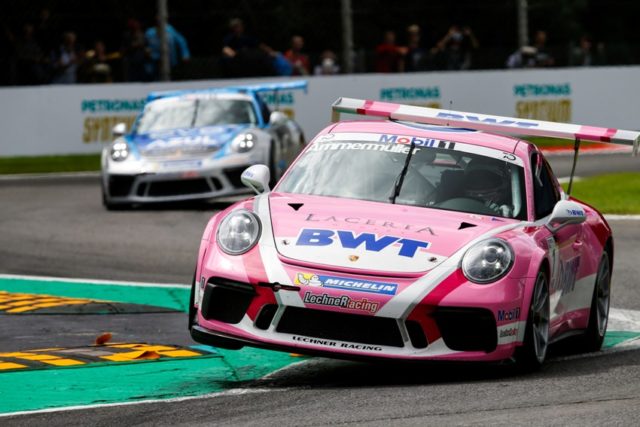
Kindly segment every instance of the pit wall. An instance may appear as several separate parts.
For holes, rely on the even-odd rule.
[[[339,96],[379,100],[463,111],[575,123],[633,130],[640,129],[640,85],[637,78],[640,73],[640,66],[623,67],[567,68],[544,70],[513,70],[351,75],[308,77],[309,89],[306,94],[300,91],[280,92],[277,101],[274,95],[266,95],[268,102],[293,116],[302,125],[308,140],[330,122],[330,106]],[[111,141],[111,127],[120,121],[130,125],[143,105],[147,92],[160,90],[195,89],[276,81],[273,77],[264,79],[221,80],[157,83],[133,83],[65,86],[57,85],[0,89],[0,156],[17,156],[98,153],[103,145]]]

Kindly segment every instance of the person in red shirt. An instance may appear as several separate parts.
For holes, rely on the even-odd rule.
[[[304,40],[302,36],[294,35],[291,40],[291,48],[285,52],[285,57],[291,64],[293,68],[293,75],[310,75],[310,64],[308,55],[302,52],[304,45]]]
[[[403,48],[397,45],[396,44],[396,36],[394,31],[385,31],[383,42],[376,47],[375,54],[376,52],[375,61],[375,71],[379,73],[394,73],[403,71]]]

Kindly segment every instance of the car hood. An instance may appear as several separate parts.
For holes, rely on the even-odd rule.
[[[369,274],[414,274],[428,271],[447,260],[450,256],[471,241],[495,229],[519,221],[508,219],[419,207],[318,196],[271,193],[269,199],[272,226],[276,247],[285,262],[320,267],[324,266],[350,270],[363,270]]]
[[[129,135],[128,141],[136,146],[142,154],[161,154],[164,152],[171,152],[177,149],[202,151],[215,151],[231,140],[239,133],[249,127],[248,125],[224,125],[222,126],[212,126],[196,128],[190,128],[174,129],[156,132],[142,133]]]

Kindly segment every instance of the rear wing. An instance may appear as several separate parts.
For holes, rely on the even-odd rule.
[[[296,90],[303,90],[307,93],[308,82],[304,80],[299,81],[276,83],[269,83],[252,85],[230,86],[203,89],[187,90],[162,91],[158,92],[151,92],[147,97],[147,103],[157,99],[171,97],[193,94],[209,94],[229,92],[256,93],[285,91]]]
[[[425,124],[441,125],[524,136],[535,136],[552,137],[575,140],[602,142],[633,146],[634,156],[638,151],[638,145],[640,141],[640,132],[632,131],[535,120],[446,110],[351,98],[339,98],[332,106],[332,122],[338,121],[341,113],[355,114],[385,118],[391,120],[402,120]]]

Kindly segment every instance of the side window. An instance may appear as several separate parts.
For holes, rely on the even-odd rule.
[[[551,214],[555,205],[560,199],[560,195],[551,177],[551,172],[547,163],[538,153],[534,153],[531,158],[531,169],[534,176],[533,183],[534,196],[535,218],[539,219]],[[539,179],[535,176],[539,168]]]
[[[260,110],[260,114],[262,115],[263,121],[266,124],[268,124],[270,119],[271,111],[270,109],[264,100],[258,95],[256,95],[258,102]]]

